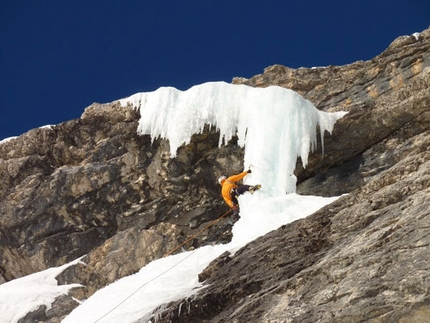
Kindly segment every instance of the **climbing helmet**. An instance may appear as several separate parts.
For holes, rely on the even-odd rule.
[[[223,179],[224,181],[227,177],[223,175],[218,178],[218,182],[221,186]]]

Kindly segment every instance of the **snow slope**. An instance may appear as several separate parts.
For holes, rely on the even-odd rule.
[[[51,268],[41,272],[32,274],[0,285],[0,322],[16,322],[23,317],[29,312],[36,310],[39,306],[44,305],[49,309],[56,297],[68,293],[69,289],[75,287],[79,287],[79,284],[74,284],[58,286],[55,277],[70,266],[79,262],[79,259],[67,264],[59,267]]]

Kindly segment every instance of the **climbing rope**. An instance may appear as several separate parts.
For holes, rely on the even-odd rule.
[[[154,281],[168,272],[193,255],[197,249],[176,263],[171,267],[167,269],[152,279],[146,282],[141,285],[134,291],[128,296],[114,307],[107,312],[102,316],[93,322],[96,323],[100,321],[119,307],[134,295],[141,289],[145,286]],[[233,211],[233,209],[230,209],[218,218],[210,223],[204,228],[186,240],[181,244],[169,252],[162,257],[166,257],[171,255],[180,248],[190,241],[195,238],[209,228]]]
[[[204,228],[198,232],[194,235],[187,239],[181,244],[175,248],[164,255],[163,257],[169,256],[189,242],[198,236],[212,226],[223,218],[231,212],[234,210],[232,209],[230,209],[230,210],[226,212],[218,218],[210,223]]]

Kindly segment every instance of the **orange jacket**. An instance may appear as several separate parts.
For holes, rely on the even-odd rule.
[[[236,182],[239,181],[245,177],[248,173],[249,172],[245,171],[241,173],[236,175],[233,175],[229,177],[221,182],[222,190],[221,189],[222,196],[226,203],[233,209],[234,205],[232,199],[230,195],[231,190],[237,187],[237,186]]]

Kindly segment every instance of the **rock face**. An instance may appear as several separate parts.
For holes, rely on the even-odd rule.
[[[225,147],[216,153],[212,151],[218,144],[218,134],[213,131],[198,136],[173,159],[168,158],[168,142],[159,139],[152,144],[150,137],[138,137],[136,133],[138,115],[133,110],[121,108],[116,104],[101,105],[95,104],[87,108],[80,119],[63,123],[50,129],[36,129],[1,145],[0,171],[4,180],[1,184],[1,225],[2,245],[0,273],[5,281],[67,262],[88,253],[89,267],[93,258],[103,272],[91,271],[92,283],[99,274],[106,283],[138,270],[147,262],[161,256],[194,233],[205,223],[212,220],[227,209],[219,199],[216,183],[216,174],[222,172],[221,163],[228,163],[231,167],[230,171],[240,171],[241,153],[232,154],[235,146]],[[124,266],[124,258],[118,259],[114,256],[103,259],[115,268],[102,264],[99,259],[123,249],[129,251],[130,267]],[[205,237],[200,236],[190,243],[197,247]],[[211,230],[217,230],[224,224],[220,224]],[[224,239],[230,239],[228,232]]]
[[[297,163],[298,193],[328,196],[348,194],[305,219],[289,224],[254,241],[233,255],[225,254],[213,262],[200,276],[206,287],[193,297],[168,304],[156,312],[160,322],[429,322],[430,313],[430,152],[430,28],[416,36],[399,37],[380,55],[369,61],[340,66],[292,69],[278,65],[268,67],[263,73],[250,79],[237,78],[232,81],[258,87],[277,85],[293,89],[325,111],[349,111],[348,115],[338,121],[331,136],[324,136],[324,158],[320,149],[311,155],[306,169]],[[58,299],[49,310],[43,307],[23,318],[23,322],[58,322],[78,304],[71,298],[84,299],[106,284],[137,271],[145,264],[166,254],[191,237],[183,248],[188,249],[215,242],[227,242],[231,237],[231,218],[222,220],[199,236],[193,236],[227,209],[220,198],[216,177],[241,171],[243,153],[234,140],[217,149],[219,133],[209,129],[193,137],[189,145],[181,147],[176,158],[169,158],[168,141],[136,135],[138,113],[115,102],[108,104],[94,104],[87,108],[81,118],[48,128],[36,129],[0,145],[0,283],[82,257],[86,265],[71,266],[57,278],[61,284],[75,282],[86,286]]]
[[[368,184],[301,221],[297,221],[252,242],[233,256],[225,255],[214,262],[200,277],[207,286],[197,296],[170,304],[167,310],[157,313],[159,322],[369,322],[430,322],[430,255],[428,249],[430,241],[429,223],[430,216],[430,139],[428,135],[414,138],[415,151],[388,170],[374,177]],[[188,313],[180,310],[181,306],[189,309]]]
[[[313,192],[325,195],[337,195],[357,188],[365,184],[365,179],[395,164],[399,159],[393,155],[396,146],[405,138],[410,138],[428,129],[429,83],[430,57],[428,44],[429,30],[425,30],[419,37],[399,37],[382,54],[367,62],[357,62],[344,66],[331,66],[324,68],[307,68],[291,69],[278,65],[267,67],[263,73],[248,80],[236,78],[233,82],[262,87],[272,85],[277,85],[289,88],[299,93],[312,102],[320,109],[326,111],[349,111],[349,115],[337,122],[333,135],[325,137],[325,156],[321,160],[321,153],[314,154],[306,170],[299,169],[299,182],[312,178],[307,185],[301,185],[299,192]],[[327,185],[328,179],[332,185]],[[334,168],[332,172],[326,171]]]

